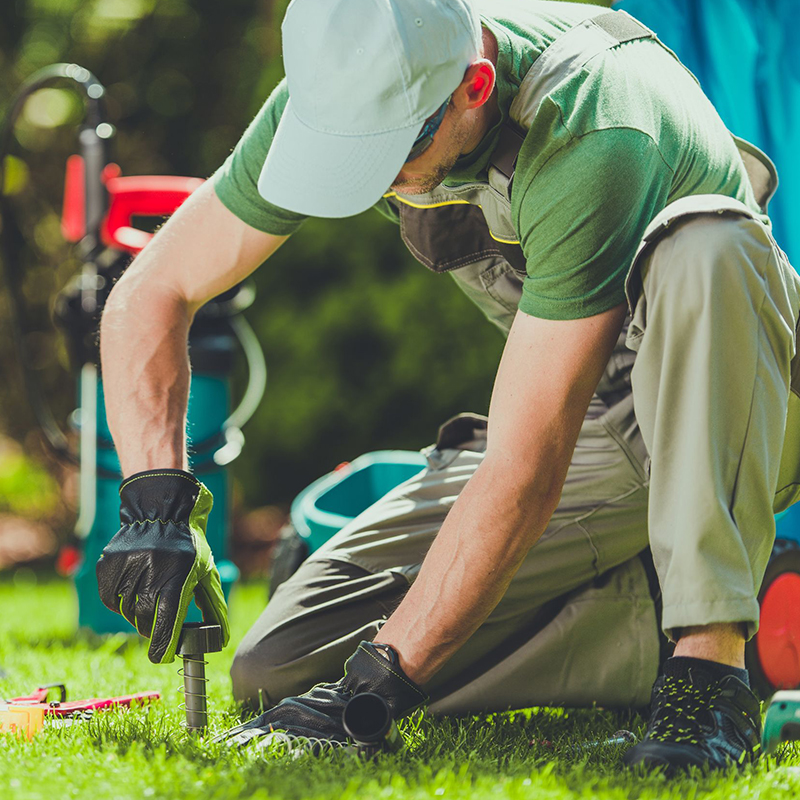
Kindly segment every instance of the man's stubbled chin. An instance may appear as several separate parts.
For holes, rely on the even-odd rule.
[[[412,195],[424,194],[431,191],[441,184],[450,170],[445,168],[443,169],[437,169],[435,173],[422,177],[417,177],[396,181],[392,184],[391,189],[401,194]]]

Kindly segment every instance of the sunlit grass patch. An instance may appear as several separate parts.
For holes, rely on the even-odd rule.
[[[786,746],[774,757],[746,770],[667,781],[662,775],[634,776],[620,767],[624,747],[598,745],[620,728],[642,734],[643,717],[598,710],[533,709],[502,714],[439,718],[417,712],[399,725],[407,745],[404,752],[370,761],[337,752],[320,757],[280,758],[248,748],[241,750],[210,742],[211,735],[238,723],[238,710],[231,698],[228,671],[233,650],[209,656],[208,670],[211,729],[206,738],[189,734],[184,730],[177,666],[154,666],[147,660],[146,648],[134,638],[115,636],[104,639],[74,632],[75,600],[69,584],[55,580],[33,582],[29,575],[22,581],[0,580],[0,664],[7,676],[0,681],[0,697],[27,693],[42,683],[65,682],[73,699],[157,690],[163,698],[150,706],[97,713],[92,719],[61,728],[48,727],[30,742],[0,735],[0,797],[16,800],[79,798],[176,798],[322,800],[449,798],[515,800],[620,799],[729,800],[794,798],[800,794],[800,746]],[[238,641],[261,610],[266,596],[263,585],[238,586],[230,605],[234,641]]]

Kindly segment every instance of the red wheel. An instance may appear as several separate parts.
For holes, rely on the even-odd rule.
[[[759,631],[747,647],[746,658],[753,688],[765,697],[780,689],[795,689],[800,687],[800,545],[790,540],[778,540],[767,568],[759,597],[761,610]]]
[[[757,637],[757,649],[760,662],[765,675],[772,685],[780,689],[789,689],[800,685],[800,575],[793,573],[784,573],[775,579],[766,590],[761,606],[761,620],[759,633]]]

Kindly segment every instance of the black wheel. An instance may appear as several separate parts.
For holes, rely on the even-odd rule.
[[[753,690],[765,699],[779,689],[800,689],[800,544],[792,540],[777,539],[764,578],[759,596],[760,612],[760,623],[759,632],[746,646],[745,658]]]

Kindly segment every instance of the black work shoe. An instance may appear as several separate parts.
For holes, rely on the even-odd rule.
[[[651,714],[645,738],[625,754],[624,763],[629,766],[660,767],[668,774],[684,771],[693,766],[720,769],[757,760],[760,749],[761,723],[760,702],[745,683],[733,675],[718,678],[701,669],[689,669],[687,678],[662,674],[654,684],[651,702]]]

